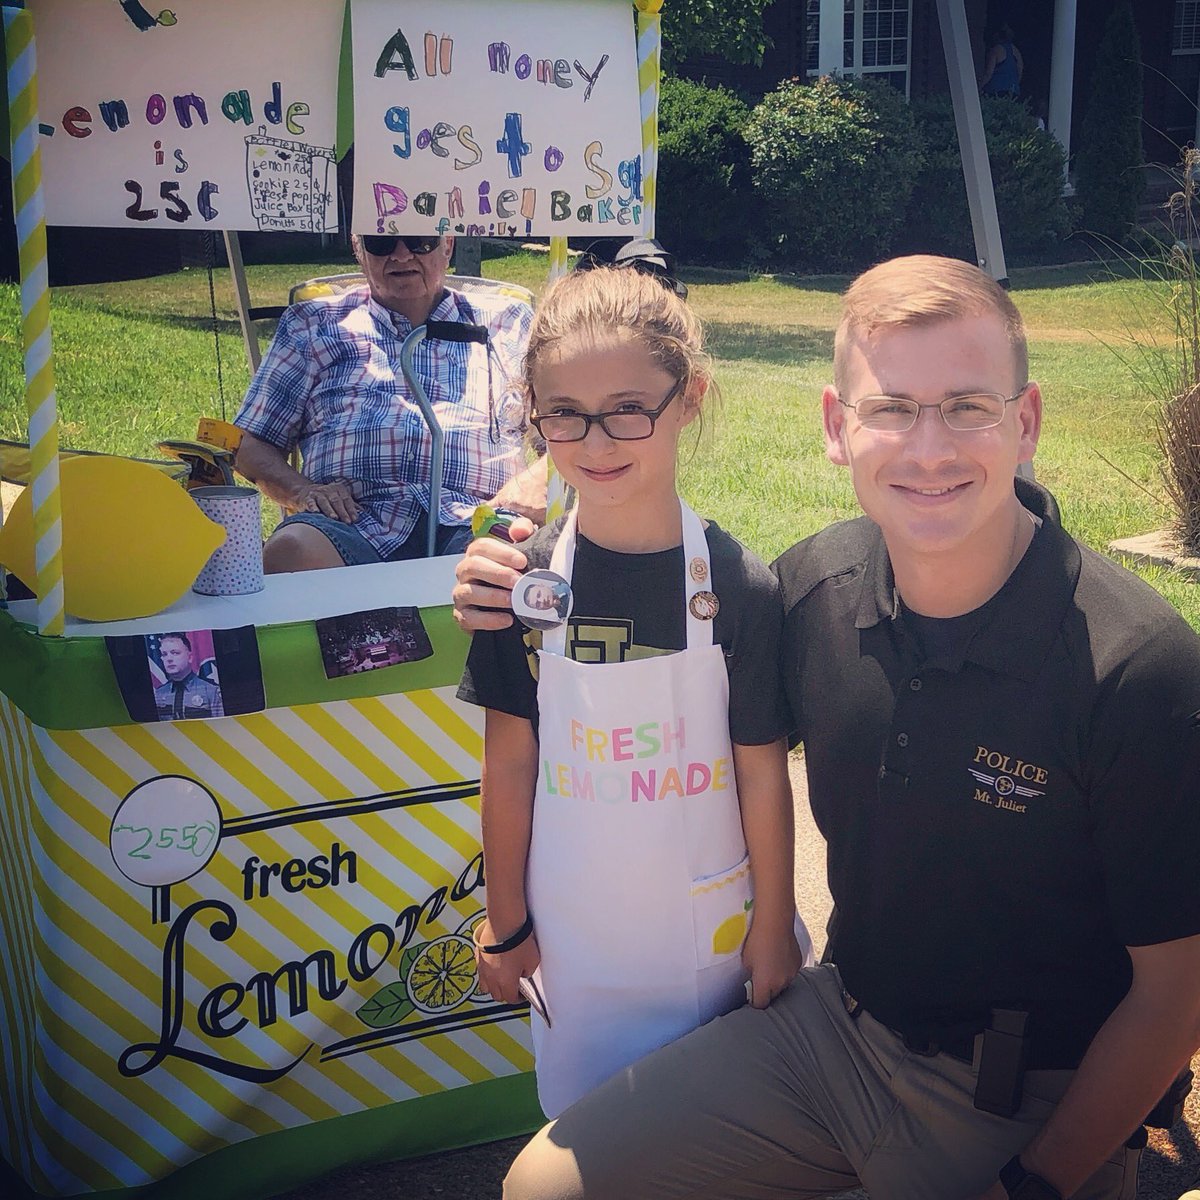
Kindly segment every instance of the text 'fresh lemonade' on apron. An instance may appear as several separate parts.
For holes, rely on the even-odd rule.
[[[648,1052],[745,1001],[741,954],[752,902],[749,862],[741,823],[728,722],[729,682],[722,647],[713,640],[712,606],[692,599],[708,587],[711,571],[703,525],[682,503],[687,649],[627,663],[581,664],[566,658],[566,623],[545,633],[539,657],[539,761],[527,886],[541,954],[539,981],[552,1025],[532,1017],[540,1101],[551,1118],[614,1073]],[[576,511],[571,512],[555,548],[550,569],[570,582],[576,545]]]

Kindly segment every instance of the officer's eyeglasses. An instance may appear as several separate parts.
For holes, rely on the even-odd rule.
[[[1007,397],[998,393],[972,393],[950,397],[936,404],[921,404],[910,399],[880,395],[866,396],[853,403],[838,399],[844,407],[854,410],[860,423],[864,428],[875,431],[901,433],[909,431],[915,426],[922,409],[937,409],[948,428],[957,432],[977,431],[995,427],[1003,420],[1007,405],[1021,398],[1029,388],[1028,382],[1015,394]]]
[[[530,421],[547,442],[555,443],[578,442],[584,440],[593,424],[598,424],[611,439],[625,441],[649,439],[653,434],[656,422],[679,392],[685,382],[681,378],[671,389],[657,408],[648,410],[638,408],[632,404],[613,410],[592,414],[566,409],[560,409],[546,415],[531,415]]]
[[[429,254],[441,244],[441,238],[435,235],[431,236],[414,235],[404,236],[380,235],[362,235],[361,242],[363,249],[369,254],[375,257],[385,257],[393,253],[398,243],[403,242],[410,253],[420,256]]]

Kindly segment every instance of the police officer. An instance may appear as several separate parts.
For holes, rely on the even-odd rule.
[[[192,668],[192,646],[186,634],[178,632],[162,634],[159,639],[159,652],[168,681],[155,689],[155,698],[159,721],[219,717],[224,716],[223,703],[220,688],[215,684],[195,674]]]
[[[837,524],[792,548],[776,564],[787,612],[783,661],[816,820],[826,839],[833,903],[827,964],[806,970],[764,1013],[746,1008],[705,1026],[608,1081],[535,1137],[505,1181],[508,1200],[632,1197],[774,1198],[830,1195],[863,1183],[874,1200],[1128,1200],[1135,1194],[1139,1127],[1200,1043],[1200,892],[1193,860],[1200,842],[1200,641],[1171,607],[1133,575],[1069,537],[1050,493],[1013,478],[1037,447],[1043,402],[1029,377],[1023,324],[1008,295],[974,265],[921,255],[873,267],[849,288],[835,342],[835,383],[823,391],[827,456],[848,469],[866,517]],[[488,538],[461,565],[455,604],[464,627],[495,627],[521,562],[517,548]]]

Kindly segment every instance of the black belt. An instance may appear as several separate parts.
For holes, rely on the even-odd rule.
[[[920,1056],[931,1057],[943,1053],[969,1064],[973,1064],[975,1040],[981,1031],[961,1027],[938,1032],[934,1035],[920,1034],[896,1028],[879,1021],[888,1031],[901,1040],[907,1050]],[[1034,1041],[1029,1050],[1026,1070],[1076,1070],[1079,1064],[1079,1057],[1065,1057],[1054,1052],[1053,1048]],[[864,1011],[873,1016],[863,1005],[843,989],[843,1001],[850,1016],[854,1019]]]
[[[963,1061],[969,1064],[973,1063],[975,1042],[979,1032],[957,1035],[948,1035],[940,1034],[935,1038],[918,1038],[898,1030],[891,1030],[898,1036],[909,1051],[920,1056],[931,1057],[941,1053]]]
[[[942,1053],[969,1064],[973,1063],[975,1040],[980,1030],[966,1030],[962,1029],[942,1031],[935,1036],[914,1034],[887,1025],[883,1022],[879,1022],[891,1033],[900,1039],[908,1051],[923,1057],[932,1057]],[[843,989],[843,1000],[848,1014],[855,1019],[864,1012],[873,1016],[860,1002]]]

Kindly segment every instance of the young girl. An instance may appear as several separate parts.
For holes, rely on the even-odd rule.
[[[476,929],[480,985],[498,999],[515,1003],[530,976],[539,1097],[549,1117],[640,1056],[745,1001],[762,1008],[790,982],[811,949],[792,899],[793,832],[785,737],[789,723],[778,670],[781,611],[774,579],[763,564],[713,522],[705,526],[676,494],[676,459],[680,435],[697,418],[711,378],[699,323],[682,299],[655,278],[624,267],[572,273],[551,286],[535,318],[525,368],[530,420],[545,439],[556,468],[578,494],[575,509],[522,544],[531,569],[548,568],[571,584],[571,618],[540,634],[521,627],[475,634],[459,696],[487,709],[482,794],[488,918]]]

